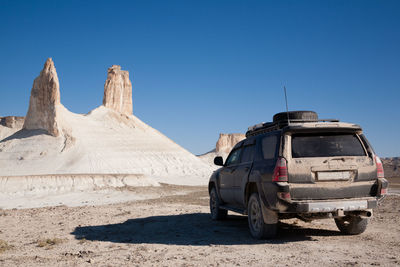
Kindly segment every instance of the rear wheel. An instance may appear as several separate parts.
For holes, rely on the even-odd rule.
[[[248,220],[250,232],[254,238],[259,239],[272,238],[276,236],[277,230],[277,223],[271,224],[265,224],[264,221],[262,212],[261,205],[259,198],[258,193],[253,193],[250,197],[248,204]]]
[[[342,218],[337,218],[336,217],[335,222],[339,230],[343,233],[349,235],[357,235],[362,233],[366,230],[368,223],[368,218],[363,218],[359,216],[346,216]]]
[[[220,209],[220,205],[221,203],[216,190],[215,187],[213,187],[210,192],[210,208],[211,216],[212,220],[222,220],[226,218],[227,216],[227,210],[223,209]]]

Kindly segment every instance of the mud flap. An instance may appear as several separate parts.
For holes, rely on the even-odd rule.
[[[260,201],[261,205],[261,207],[263,218],[265,224],[277,224],[278,222],[278,213],[269,209],[264,205],[263,201]]]

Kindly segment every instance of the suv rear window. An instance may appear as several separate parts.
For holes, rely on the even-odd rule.
[[[249,145],[244,147],[241,159],[242,164],[244,162],[249,162],[253,161],[255,152],[255,145]]]
[[[358,137],[354,134],[317,134],[300,134],[292,136],[292,158],[311,157],[321,157],[344,156],[365,156],[366,154],[364,149]]]

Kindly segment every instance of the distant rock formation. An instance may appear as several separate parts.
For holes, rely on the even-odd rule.
[[[200,155],[198,155],[198,157],[210,165],[214,167],[212,168],[217,168],[217,167],[214,163],[214,159],[216,156],[220,156],[223,158],[224,162],[232,149],[237,143],[244,139],[245,139],[245,134],[236,133],[234,134],[223,134],[221,133],[214,149],[204,154]]]
[[[20,128],[23,126],[25,117],[13,116],[8,116],[6,117],[0,117],[0,125],[10,128]]]
[[[59,82],[56,70],[53,62],[51,58],[48,58],[45,63],[43,69],[38,77],[34,81],[31,93],[29,107],[23,128],[28,130],[39,129],[43,129],[53,136],[59,136],[61,133],[61,129],[58,120],[57,108],[60,104],[60,99]]]
[[[132,96],[132,85],[129,79],[129,72],[121,70],[121,66],[117,65],[113,65],[108,71],[107,79],[104,86],[104,92],[103,105],[108,108],[110,108],[120,113],[128,115],[132,115],[133,111]]]
[[[222,132],[219,136],[219,138],[216,144],[216,152],[219,153],[228,154],[234,146],[235,145],[242,140],[245,139],[245,134],[236,133],[232,134],[222,134]]]
[[[385,177],[387,178],[398,177],[400,178],[400,157],[393,157],[389,158],[381,158],[383,164]]]

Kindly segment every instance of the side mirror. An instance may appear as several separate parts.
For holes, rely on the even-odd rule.
[[[214,158],[214,164],[218,166],[223,166],[223,158],[220,156],[218,156]]]

